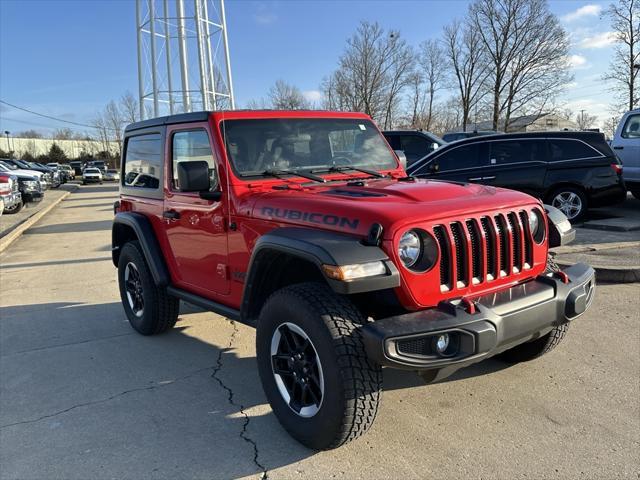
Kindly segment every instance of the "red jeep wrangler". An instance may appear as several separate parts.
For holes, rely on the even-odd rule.
[[[547,268],[548,247],[569,241],[574,233],[565,217],[523,193],[487,186],[415,179],[406,175],[399,160],[368,116],[357,113],[282,111],[189,112],[135,123],[126,127],[120,190],[112,232],[113,262],[117,267],[122,304],[132,327],[143,335],[159,334],[176,324],[181,299],[256,328],[257,365],[266,396],[283,427],[302,444],[319,450],[336,447],[366,432],[375,418],[381,391],[381,367],[415,370],[431,381],[440,380],[458,369],[497,354],[509,362],[527,361],[548,352],[562,340],[570,322],[589,308],[595,289],[594,270],[582,263],[561,271]]]

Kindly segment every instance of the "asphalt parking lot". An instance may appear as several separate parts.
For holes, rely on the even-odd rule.
[[[494,359],[462,371],[442,383],[425,386],[415,374],[385,371],[385,390],[377,421],[368,435],[337,450],[317,453],[301,447],[278,425],[262,392],[255,365],[254,330],[185,305],[175,330],[156,337],[141,337],[129,327],[119,302],[115,270],[110,259],[110,232],[116,186],[81,186],[0,256],[0,477],[4,479],[77,478],[217,478],[260,477],[266,469],[270,478],[634,478],[640,477],[640,284],[599,285],[593,308],[573,324],[568,337],[554,352],[534,362],[510,367]]]

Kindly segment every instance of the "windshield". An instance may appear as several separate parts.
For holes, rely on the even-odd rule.
[[[89,173],[99,173],[99,169],[95,168],[88,168],[84,170],[86,171],[84,172]]]
[[[397,161],[379,132],[370,121],[361,119],[308,119],[297,119],[225,120],[221,127],[225,140],[227,152],[235,171],[242,176],[260,175],[269,170],[308,171],[321,171],[337,166],[350,166],[375,170],[385,170],[397,168]]]

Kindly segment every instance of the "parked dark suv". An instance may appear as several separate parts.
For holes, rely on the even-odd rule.
[[[506,134],[470,138],[446,145],[412,165],[406,170],[413,176],[463,182],[471,182],[520,190],[542,199],[560,210],[572,221],[579,220],[585,215],[587,208],[605,206],[623,201],[627,197],[622,176],[622,166],[600,132],[538,132],[536,133]]]
[[[446,144],[444,140],[437,136],[429,132],[418,130],[397,130],[395,131],[386,131],[382,132],[392,149],[396,151],[403,151],[407,160],[407,166],[411,166],[412,164]]]

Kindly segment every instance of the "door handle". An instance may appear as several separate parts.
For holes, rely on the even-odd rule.
[[[616,150],[622,150],[625,148],[622,146],[614,146],[613,149]]]
[[[180,213],[174,210],[163,211],[163,218],[171,220],[176,220],[180,218]]]
[[[474,177],[472,178],[468,178],[468,181],[476,181],[484,179],[481,177]]]
[[[487,177],[482,177],[483,180],[492,180],[496,178],[495,176],[491,176]]]

